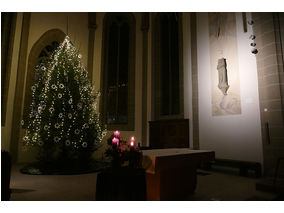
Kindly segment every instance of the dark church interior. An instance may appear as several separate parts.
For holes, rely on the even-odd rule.
[[[284,13],[278,12],[1,12],[1,201],[188,201],[284,201],[284,193]]]

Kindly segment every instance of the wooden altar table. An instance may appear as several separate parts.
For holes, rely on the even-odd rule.
[[[213,161],[215,157],[215,153],[213,151],[203,150],[192,150],[188,148],[173,148],[169,149],[161,149],[143,150],[143,166],[146,170],[147,194],[147,200],[177,200],[181,199],[185,196],[193,193],[196,187],[197,181],[196,170],[199,164],[203,162],[203,163]]]

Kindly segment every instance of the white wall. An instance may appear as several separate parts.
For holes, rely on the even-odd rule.
[[[200,149],[205,149],[214,150],[217,158],[221,158],[251,161],[257,161],[262,163],[263,159],[261,136],[261,128],[259,106],[258,88],[257,69],[255,56],[250,51],[250,43],[249,36],[253,30],[248,24],[248,32],[244,34],[241,13],[236,13],[237,27],[237,40],[240,83],[241,111],[241,115],[212,116],[211,103],[211,77],[210,66],[208,20],[208,13],[197,13],[197,46],[198,68],[198,81],[199,103],[199,125]]]

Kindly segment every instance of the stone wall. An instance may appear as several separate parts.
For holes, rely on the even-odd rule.
[[[284,30],[283,26],[284,18],[284,13],[253,13],[253,30],[256,37],[255,41],[258,52],[256,56],[257,64],[259,87],[259,97],[261,118],[264,164],[264,175],[273,175],[275,167],[276,167],[277,159],[284,156],[284,114],[283,110],[284,104],[284,81],[283,58],[283,36]]]

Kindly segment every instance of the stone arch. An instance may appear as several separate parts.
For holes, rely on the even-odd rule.
[[[43,51],[50,46],[53,42],[57,42],[59,44],[63,41],[66,35],[64,32],[59,29],[51,29],[44,33],[35,43],[31,49],[30,53],[29,53],[27,70],[26,81],[25,89],[24,106],[23,119],[27,118],[27,117],[29,113],[29,107],[31,103],[31,87],[34,81],[35,73],[35,68],[39,61],[40,56]]]

